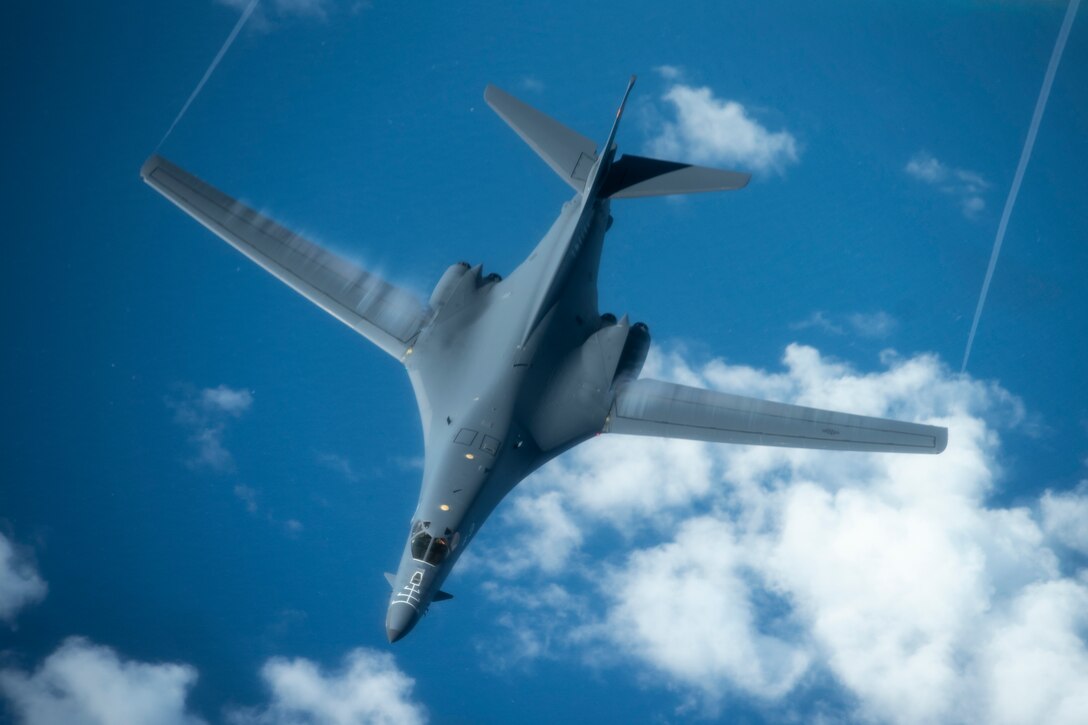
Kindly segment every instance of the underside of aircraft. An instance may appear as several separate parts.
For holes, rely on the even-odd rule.
[[[387,575],[392,589],[385,627],[390,641],[398,640],[414,627],[431,602],[450,598],[440,587],[462,552],[504,495],[545,462],[598,433],[627,434],[730,443],[869,452],[940,453],[947,444],[946,428],[823,410],[639,378],[650,343],[649,327],[598,310],[597,273],[614,199],[740,189],[748,183],[748,174],[616,153],[615,138],[633,77],[602,150],[591,140],[492,85],[484,93],[489,106],[575,191],[544,238],[506,280],[463,262],[450,266],[426,301],[298,235],[156,154],[147,160],[140,173],[150,186],[257,264],[402,363],[412,381],[423,428],[425,463],[420,497],[396,573]]]

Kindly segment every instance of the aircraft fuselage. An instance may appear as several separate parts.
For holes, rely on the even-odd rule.
[[[631,155],[616,158],[615,134],[634,80],[632,76],[603,147],[492,85],[484,91],[486,103],[576,192],[528,258],[505,280],[463,263],[450,266],[426,303],[359,265],[317,245],[154,153],[140,169],[145,182],[248,258],[405,365],[415,392],[424,434],[425,459],[421,491],[397,573],[388,575],[392,590],[385,624],[390,642],[406,636],[433,601],[450,597],[439,589],[462,553],[498,503],[515,485],[548,460],[599,432],[724,443],[847,451],[939,454],[949,442],[947,428],[800,406],[639,377],[651,341],[647,326],[597,311],[597,278],[604,237],[612,222],[609,200],[741,189],[750,181],[747,174]]]
[[[421,492],[392,589],[386,624],[390,642],[405,636],[423,614],[469,542],[502,498],[518,483],[546,461],[601,430],[607,414],[608,391],[614,370],[590,365],[585,373],[578,350],[613,318],[602,319],[597,310],[597,275],[603,238],[611,222],[608,200],[596,200],[589,189],[565,204],[556,222],[527,259],[505,280],[482,278],[479,266],[466,270],[443,300],[438,300],[434,321],[421,332],[404,359],[416,396],[424,431],[425,460]],[[549,416],[549,397],[562,398],[568,389],[588,386],[602,402],[577,421],[566,415]],[[610,337],[617,356],[627,335],[625,320]],[[556,382],[565,369],[570,380]]]

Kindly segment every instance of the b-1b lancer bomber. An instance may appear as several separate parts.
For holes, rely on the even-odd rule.
[[[600,433],[653,436],[717,442],[854,451],[940,453],[946,447],[947,429],[790,405],[639,378],[650,343],[648,326],[598,311],[597,275],[604,237],[612,222],[612,199],[738,189],[748,184],[746,174],[630,155],[616,157],[615,137],[633,81],[632,77],[603,147],[491,85],[484,91],[487,103],[575,192],[543,239],[506,279],[483,273],[481,265],[454,264],[443,274],[427,302],[299,236],[157,155],[148,159],[140,173],[147,183],[256,263],[404,364],[415,393],[423,428],[425,457],[421,491],[396,573],[386,575],[392,588],[386,619],[387,638],[394,643],[411,631],[432,602],[450,598],[440,587],[485,520],[513,487],[550,459]]]

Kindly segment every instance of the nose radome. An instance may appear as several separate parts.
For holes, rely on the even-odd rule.
[[[411,605],[401,602],[393,602],[387,611],[386,630],[388,641],[394,643],[403,638],[412,628],[418,619],[416,611]]]

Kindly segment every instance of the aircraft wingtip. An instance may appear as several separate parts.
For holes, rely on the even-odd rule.
[[[154,169],[160,166],[163,159],[158,153],[153,153],[145,160],[140,169],[140,175],[143,180],[147,181]]]
[[[941,428],[935,442],[935,453],[939,454],[945,451],[948,441],[948,432],[947,428]]]

